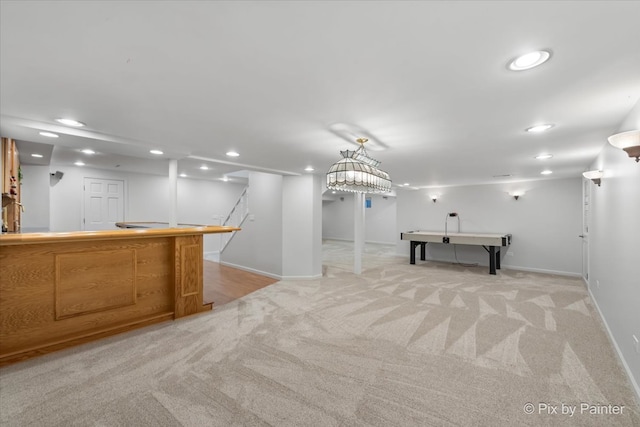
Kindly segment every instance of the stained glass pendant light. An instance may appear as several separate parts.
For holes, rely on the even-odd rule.
[[[327,188],[332,190],[362,193],[386,193],[391,191],[391,180],[388,173],[378,169],[379,161],[370,158],[363,145],[367,142],[367,138],[358,138],[357,141],[361,146],[355,151],[349,150],[341,151],[342,159],[332,165],[327,173]]]

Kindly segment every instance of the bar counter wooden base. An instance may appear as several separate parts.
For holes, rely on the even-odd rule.
[[[0,236],[0,366],[42,354],[156,323],[211,310],[213,304],[203,304],[203,234],[229,232],[239,230],[232,227],[208,226],[158,229],[131,229],[91,232],[8,234]]]

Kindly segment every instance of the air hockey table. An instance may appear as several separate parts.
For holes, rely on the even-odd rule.
[[[410,264],[415,264],[415,250],[420,245],[420,260],[426,260],[426,246],[428,243],[472,245],[481,246],[489,253],[489,273],[495,275],[497,269],[500,269],[500,258],[501,248],[509,246],[512,238],[512,234],[490,234],[468,233],[447,233],[427,231],[410,231],[401,233],[401,239],[410,241]]]

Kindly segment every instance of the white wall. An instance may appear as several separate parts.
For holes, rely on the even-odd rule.
[[[334,198],[324,198],[322,202],[322,235],[323,239],[333,239],[354,241],[354,232],[353,228],[354,224],[354,198],[353,194],[341,194]]]
[[[21,184],[21,202],[25,209],[21,216],[21,230],[23,233],[36,232],[48,232],[50,229],[50,190],[49,192],[50,181],[49,166],[21,165],[23,177]]]
[[[283,184],[283,278],[309,278],[322,276],[322,182],[320,176],[312,175],[290,176],[284,177]]]
[[[227,246],[220,259],[221,263],[278,278],[282,277],[283,232],[283,176],[259,172],[249,172],[249,201],[250,219],[244,222],[241,231],[237,233]]]
[[[343,193],[330,196],[326,195],[323,201],[322,226],[322,238],[327,239],[347,240],[354,241],[354,195],[350,193]],[[371,243],[396,244],[396,198],[389,196],[385,199],[382,195],[365,195],[371,197],[372,207],[365,209],[365,241]]]
[[[604,170],[601,187],[590,184],[591,200],[591,209],[589,233],[589,290],[607,326],[637,393],[640,399],[640,355],[634,347],[633,334],[640,340],[640,166],[623,151],[615,148],[605,142],[603,149],[590,168]],[[640,129],[640,101],[618,131]]]
[[[321,275],[322,266],[321,231],[321,187],[319,178],[311,175],[296,177],[288,177],[285,186],[282,176],[257,172],[250,172],[249,206],[253,220],[246,221],[229,245],[221,258],[221,262],[275,277],[316,277]],[[169,177],[75,167],[67,167],[52,165],[46,172],[47,178],[50,171],[59,170],[65,174],[62,179],[50,187],[50,231],[76,231],[82,228],[83,181],[85,177],[125,180],[125,221],[169,221]],[[245,185],[228,182],[216,182],[179,178],[178,183],[178,223],[217,224],[228,214],[238,199]],[[219,235],[206,235],[204,239],[204,254],[219,250]],[[286,265],[283,257],[285,249],[287,253]]]
[[[50,187],[50,231],[76,231],[82,229],[83,182],[85,177],[125,180],[125,221],[153,221],[166,222],[169,218],[169,177],[75,167],[69,167],[52,165],[50,171],[60,170],[64,173],[63,178]],[[231,182],[219,182],[178,178],[178,222],[183,223],[210,224],[219,224],[219,216],[228,214],[242,192],[244,185]],[[215,235],[204,235],[204,253],[218,251],[220,237]],[[50,183],[47,179],[47,190]]]
[[[444,231],[448,211],[460,214],[460,232],[512,233],[513,239],[512,244],[506,254],[502,251],[502,266],[532,271],[574,275],[581,275],[582,264],[581,217],[581,179],[542,180],[514,183],[441,188],[437,190],[397,190],[397,232],[398,254],[409,257],[409,242],[400,240],[400,233],[413,230]],[[488,265],[488,255],[481,246],[456,245],[457,259],[461,262]],[[455,262],[455,255],[453,245],[427,245],[427,259]],[[448,231],[457,231],[457,221],[453,218],[448,218]],[[517,201],[507,193],[516,190],[526,192]],[[435,204],[428,196],[436,191],[441,196]]]

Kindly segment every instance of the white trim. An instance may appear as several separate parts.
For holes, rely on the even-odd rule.
[[[515,266],[501,264],[501,268],[504,269],[514,270],[521,271],[539,273],[543,273],[548,274],[565,276],[578,278],[582,278],[582,274],[577,272],[570,272],[560,271],[545,269],[534,268]]]
[[[528,272],[540,273],[564,276],[579,278],[582,278],[581,273],[560,271],[545,269],[533,268],[516,266],[506,265],[503,263],[501,263],[501,270],[497,269],[496,271],[504,270],[504,269]],[[458,263],[454,261],[441,259],[428,258],[420,261],[425,262],[430,261],[434,262],[438,262],[450,264],[473,264],[478,267],[489,267],[488,263],[467,262],[461,261]],[[407,256],[398,254],[397,256]],[[415,261],[418,263],[418,260]]]
[[[284,280],[314,280],[322,278],[324,276],[321,274],[309,276],[281,276],[250,268],[245,266],[237,265],[229,262],[219,261],[220,264],[238,269],[265,276],[281,281]]]
[[[321,274],[317,275],[309,276],[282,276],[281,280],[314,280],[322,278],[324,276]]]
[[[613,335],[604,315],[603,314],[596,300],[589,287],[588,288],[588,292],[591,299],[598,312],[607,332],[609,337],[624,368],[632,386],[635,392],[638,403],[640,403],[640,387],[635,379],[631,370]]]
[[[273,278],[278,280],[282,280],[282,276],[254,269],[244,266],[231,263],[220,260],[220,264],[249,272],[254,273]]]

